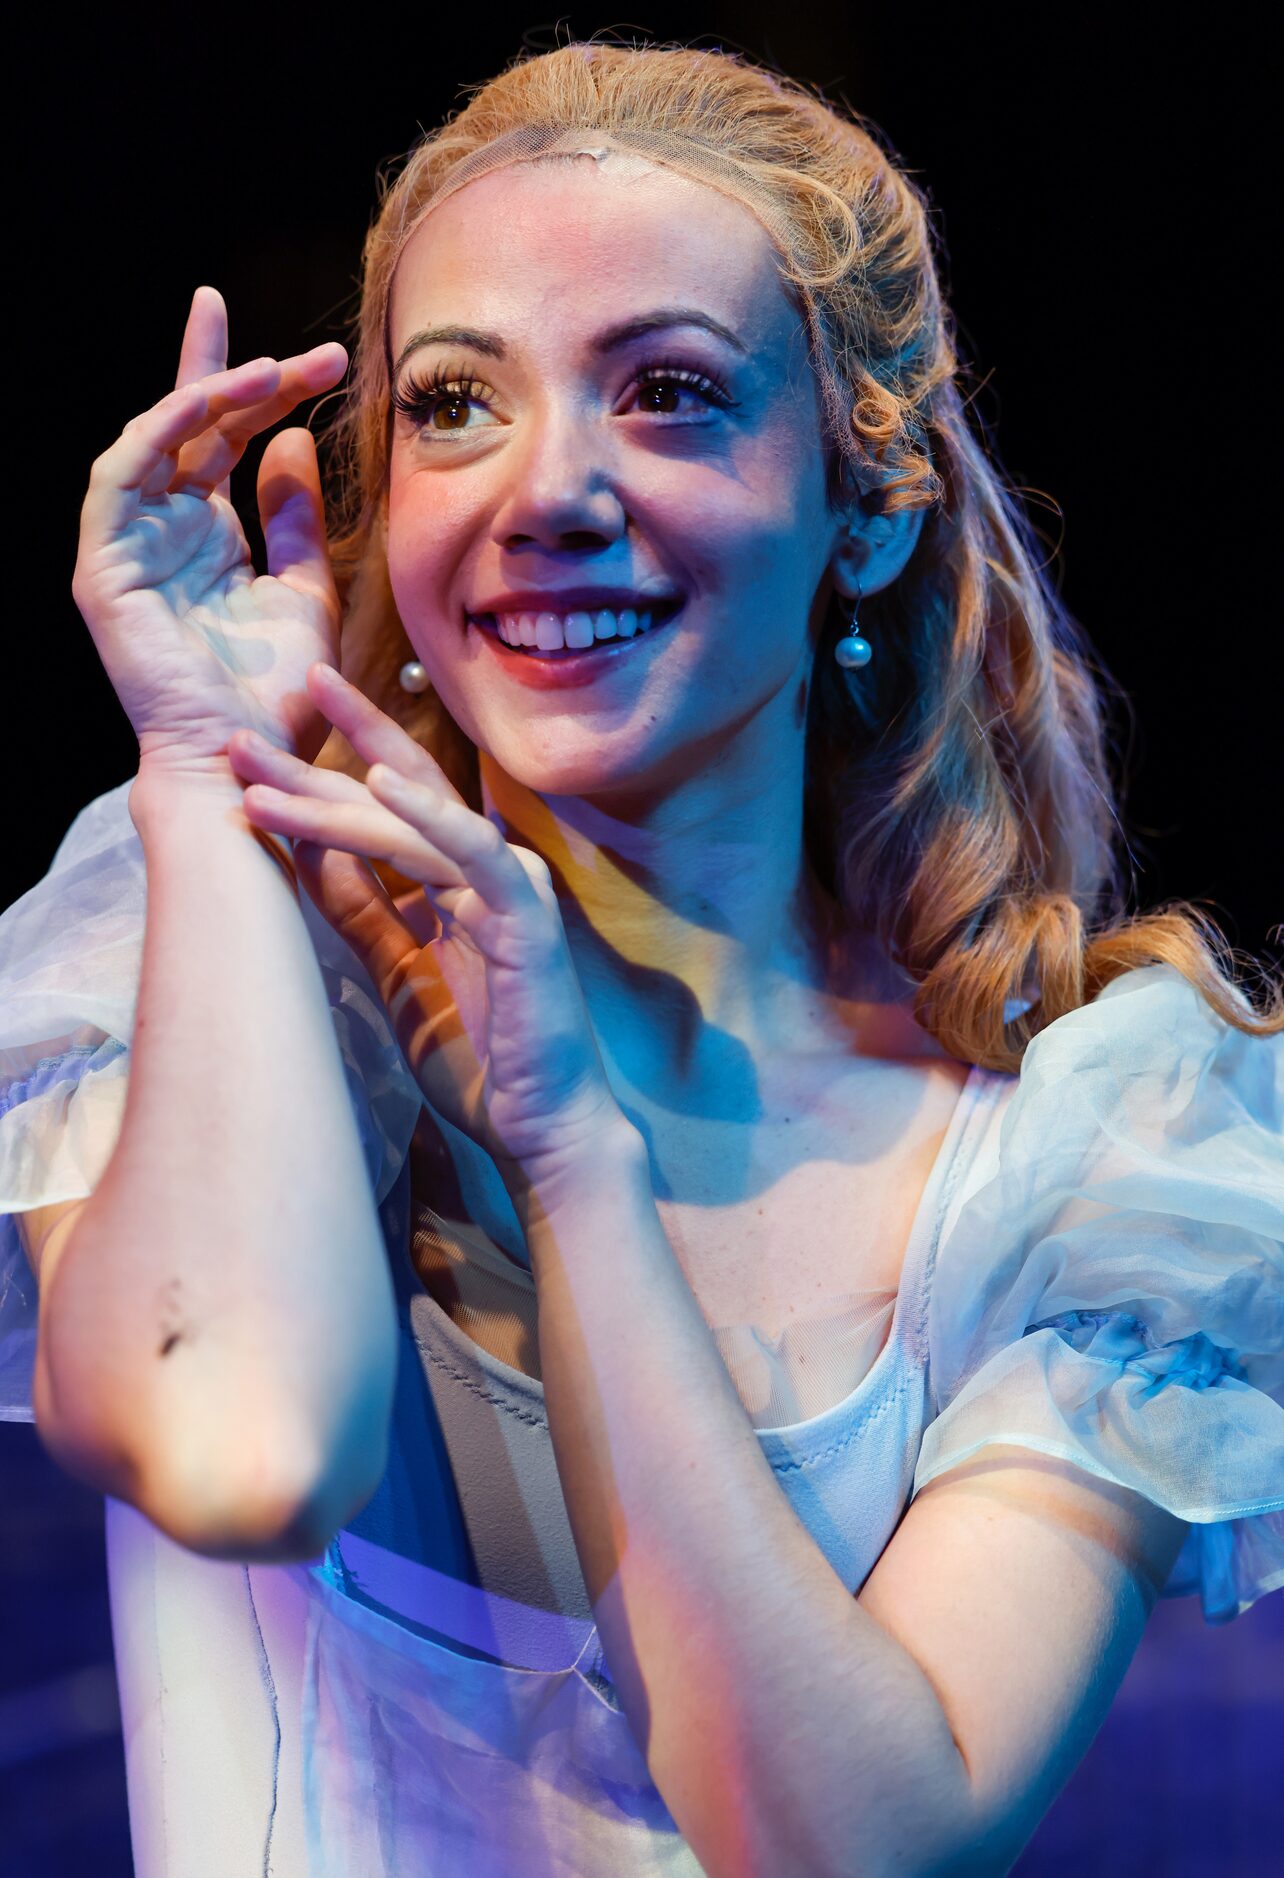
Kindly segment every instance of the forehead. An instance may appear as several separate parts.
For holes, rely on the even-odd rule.
[[[624,316],[667,302],[700,305],[757,345],[790,337],[800,319],[779,276],[777,252],[763,225],[746,205],[705,184],[629,153],[611,151],[602,161],[589,156],[508,165],[470,182],[433,209],[402,250],[394,281],[390,317],[393,357],[407,334],[433,316],[564,333],[618,313]]]

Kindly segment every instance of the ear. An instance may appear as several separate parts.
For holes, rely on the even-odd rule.
[[[903,509],[886,513],[874,511],[863,500],[846,511],[830,563],[835,587],[847,598],[866,597],[890,585],[900,575],[917,545],[926,512],[923,508]]]

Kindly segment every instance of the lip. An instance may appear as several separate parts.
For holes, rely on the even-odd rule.
[[[485,605],[468,609],[468,618],[472,620],[501,614],[545,611],[563,614],[575,611],[620,610],[650,611],[681,603],[683,595],[669,592],[644,593],[585,586],[554,590],[519,591],[497,596]]]
[[[502,668],[518,682],[534,689],[552,689],[585,685],[607,675],[635,648],[665,632],[667,628],[682,612],[681,601],[644,634],[596,642],[595,646],[540,659],[509,647],[501,638],[494,627],[479,625],[477,616],[467,615],[468,630],[475,633]]]

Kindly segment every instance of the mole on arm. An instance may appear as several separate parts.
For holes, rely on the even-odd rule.
[[[180,1279],[172,1279],[163,1286],[158,1298],[161,1335],[159,1355],[166,1358],[182,1340],[187,1332],[182,1320],[182,1284]]]

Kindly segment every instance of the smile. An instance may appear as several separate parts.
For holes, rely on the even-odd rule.
[[[681,601],[666,601],[647,610],[621,609],[576,610],[561,614],[550,611],[470,615],[467,621],[516,658],[548,662],[584,662],[608,652],[617,654],[624,646],[668,623],[681,608]]]

